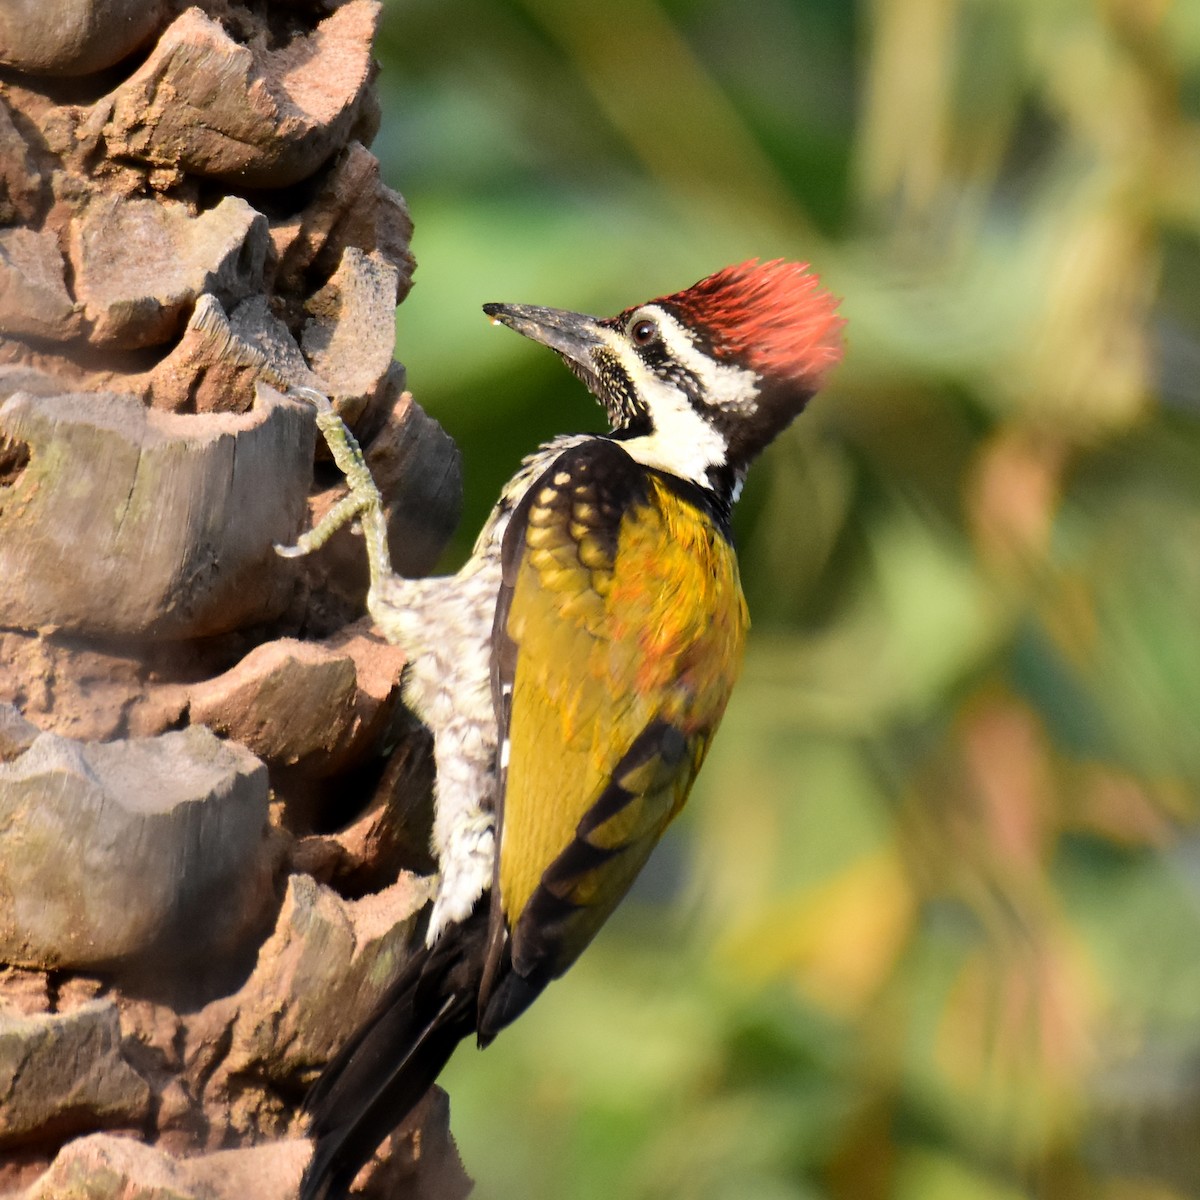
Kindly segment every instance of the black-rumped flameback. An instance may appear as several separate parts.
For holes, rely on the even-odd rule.
[[[558,436],[530,455],[504,489],[463,569],[454,576],[410,581],[390,570],[380,498],[351,437],[325,403],[317,419],[351,484],[352,500],[290,552],[315,550],[337,524],[357,516],[364,527],[371,564],[370,613],[382,633],[408,651],[405,698],[433,733],[437,771],[433,849],[439,864],[427,935],[368,1023],[328,1066],[307,1100],[316,1147],[301,1197],[342,1196],[377,1146],[426,1092],[460,1040],[474,1033],[484,1046],[574,962],[624,895],[686,797],[708,750],[739,672],[748,620],[728,523],[750,463],[802,410],[841,355],[841,325],[835,302],[803,263],[751,261],[719,271],[689,288],[604,318],[514,303],[484,305],[491,319],[553,349],[605,407],[610,433]]]

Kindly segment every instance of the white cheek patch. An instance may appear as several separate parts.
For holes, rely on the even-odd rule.
[[[626,440],[620,444],[638,462],[693,481],[702,486],[709,486],[708,469],[724,463],[728,446],[721,434],[696,411],[686,394],[646,370],[643,365],[640,376],[633,381],[650,412],[654,430],[651,434]]]
[[[707,403],[724,411],[740,411],[748,415],[756,412],[759,389],[757,377],[754,372],[731,364],[721,363],[700,351],[686,329],[668,313],[656,308],[654,314],[665,344],[673,357],[699,380]]]
[[[648,411],[655,431],[648,435],[622,440],[621,445],[636,461],[707,487],[711,486],[710,469],[726,464],[728,447],[725,437],[695,408],[686,392],[656,375],[624,337],[606,329],[602,335],[624,368],[636,393]],[[664,310],[650,304],[632,316],[655,321],[669,355],[698,380],[704,400],[711,408],[750,415],[757,409],[758,379],[751,371],[714,361],[698,349],[687,330]]]

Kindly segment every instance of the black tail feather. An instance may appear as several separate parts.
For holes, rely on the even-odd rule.
[[[449,937],[431,947],[418,949],[365,1025],[328,1065],[304,1102],[316,1148],[301,1185],[300,1200],[341,1198],[382,1140],[404,1119],[433,1083],[461,1040],[475,1032],[487,918],[483,907]]]

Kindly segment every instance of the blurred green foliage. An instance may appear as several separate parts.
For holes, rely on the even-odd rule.
[[[1200,717],[1200,5],[1193,0],[683,0],[389,0],[381,49],[385,126],[375,146],[416,219],[417,287],[398,313],[398,346],[418,398],[461,443],[469,485],[459,558],[518,457],[550,433],[599,426],[598,412],[553,358],[476,315],[483,300],[531,301],[608,313],[750,256],[806,258],[844,300],[849,353],[831,385],[753,473],[736,524],[755,629],[743,679],[689,808],[627,904],[577,966],[483,1056],[463,1049],[446,1075],[459,1147],[485,1198],[675,1197],[684,1200],[1159,1200],[1200,1195]]]

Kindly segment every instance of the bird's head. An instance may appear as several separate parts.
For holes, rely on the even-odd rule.
[[[734,496],[752,459],[799,414],[842,354],[841,319],[836,312],[837,303],[804,264],[779,260],[763,263],[753,260],[718,271],[685,290],[639,304],[605,320],[568,311],[526,305],[488,304],[483,309],[492,319],[554,349],[603,404],[616,437],[636,460],[711,489],[726,500]]]

